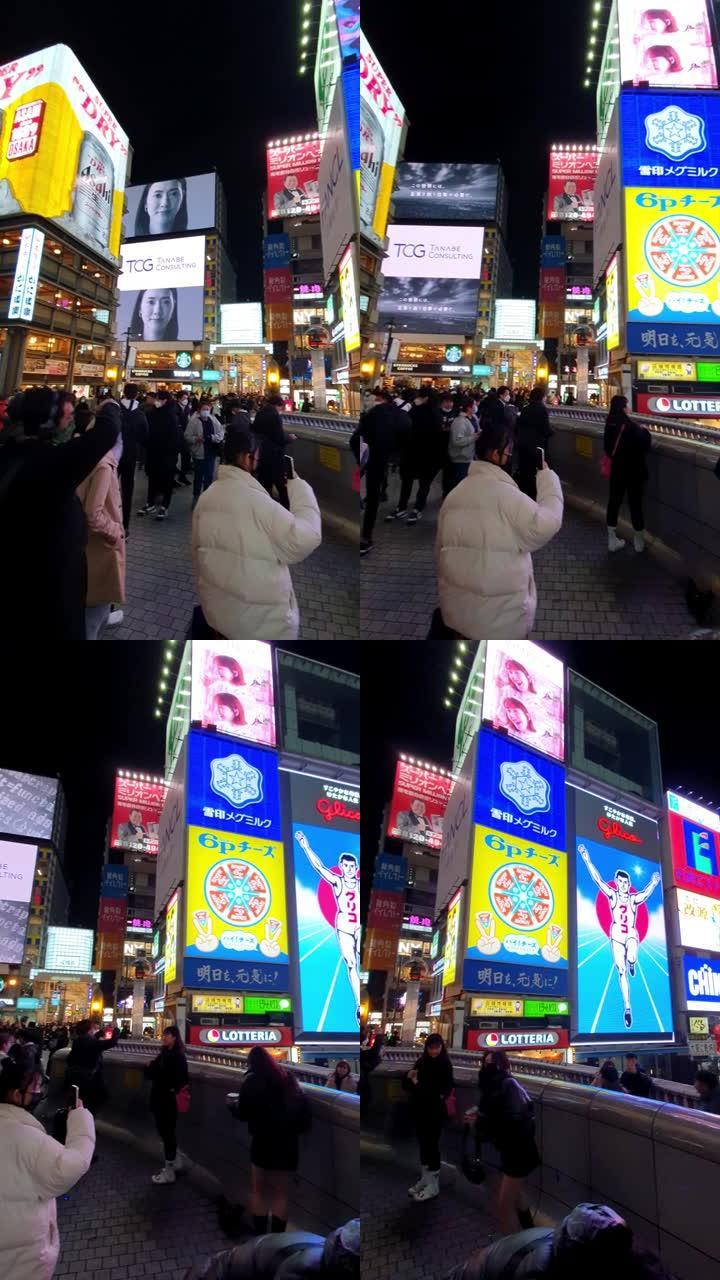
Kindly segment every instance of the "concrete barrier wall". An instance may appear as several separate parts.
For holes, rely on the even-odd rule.
[[[690,574],[720,593],[720,482],[712,472],[720,456],[717,445],[695,441],[686,441],[654,434],[648,462],[649,478],[645,503],[645,518],[651,550],[671,571],[684,576]],[[551,424],[555,434],[549,445],[551,464],[560,476],[567,501],[594,516],[604,524],[609,482],[600,475],[600,463],[603,452],[603,427],[593,422],[581,422],[552,413]],[[623,534],[630,531],[629,512],[626,506],[621,511],[620,529]],[[604,530],[597,535],[604,538]]]
[[[716,1227],[717,1189],[720,1184],[720,1117],[658,1101],[636,1099],[587,1086],[516,1074],[534,1100],[542,1165],[529,1180],[532,1203],[556,1221],[582,1200],[606,1203],[627,1218],[641,1243],[658,1251],[667,1267],[682,1280],[716,1280],[720,1272],[720,1235]],[[396,1144],[411,1136],[411,1117],[400,1082],[407,1068],[382,1064],[372,1076],[373,1101],[363,1119],[363,1129]],[[443,1159],[457,1162],[460,1154],[463,1111],[477,1104],[477,1070],[456,1067],[457,1117],[443,1138]],[[497,1166],[497,1153],[486,1144],[482,1153],[489,1166]]]
[[[290,1188],[290,1218],[305,1229],[324,1234],[359,1213],[360,1195],[359,1140],[359,1097],[310,1084],[301,1084],[312,1110],[312,1129],[300,1139],[300,1166]],[[195,1174],[210,1194],[223,1194],[234,1203],[247,1204],[250,1176],[248,1125],[233,1118],[226,1107],[225,1094],[238,1091],[244,1075],[239,1068],[189,1061],[192,1103],[189,1113],[178,1117],[178,1143],[196,1165]],[[150,1085],[143,1076],[148,1054],[109,1050],[103,1056],[104,1079],[110,1097],[99,1115],[99,1128],[158,1155],[158,1169],[162,1164],[162,1149],[148,1105]],[[51,1065],[49,1097],[44,1110],[49,1118],[60,1105],[66,1105],[64,1082],[68,1049],[55,1053]]]
[[[349,447],[350,436],[355,425],[351,419],[328,420],[310,415],[283,415],[285,430],[299,437],[289,447],[299,475],[312,486],[326,521],[343,536],[355,542],[359,541],[360,506],[358,493],[352,489],[352,479],[356,464]]]

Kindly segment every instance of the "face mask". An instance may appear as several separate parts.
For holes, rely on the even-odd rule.
[[[200,411],[200,416],[204,419],[208,418],[210,415],[209,410],[205,409],[201,410]]]

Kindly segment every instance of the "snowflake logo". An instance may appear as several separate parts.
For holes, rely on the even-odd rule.
[[[672,160],[679,160],[706,149],[707,143],[703,118],[687,112],[679,106],[671,105],[658,112],[649,115],[645,118],[646,144],[649,149],[663,154]]]
[[[240,807],[246,804],[259,802],[263,799],[262,776],[259,770],[251,765],[238,753],[224,758],[211,760],[211,789],[218,795],[228,800],[232,805]]]
[[[518,809],[527,814],[535,812],[547,812],[551,808],[549,783],[543,778],[529,761],[525,760],[517,763],[503,762],[500,766],[501,779],[499,788],[502,795],[515,804]]]

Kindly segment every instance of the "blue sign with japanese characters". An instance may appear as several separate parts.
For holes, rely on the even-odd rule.
[[[565,267],[567,259],[567,250],[566,241],[563,236],[544,236],[541,240],[541,252],[540,263],[541,267]]]
[[[645,186],[651,178],[655,187],[714,188],[720,187],[720,98],[717,94],[676,91],[650,92],[643,90],[623,90],[620,101],[621,142],[623,185],[630,188]]]
[[[689,358],[704,356],[718,356],[720,352],[720,334],[716,328],[709,328],[700,320],[696,325],[657,323],[650,321],[629,321],[627,325],[627,351],[635,354],[668,359],[681,354]],[[713,317],[711,323],[717,325],[717,320]]]
[[[553,971],[530,964],[506,965],[466,958],[463,968],[463,989],[467,991],[497,995],[513,994],[551,998],[568,996],[568,973],[566,969]]]
[[[474,821],[478,824],[535,841],[541,845],[566,851],[565,796],[565,771],[559,764],[488,730],[481,730],[477,760]]]
[[[291,255],[290,240],[288,234],[274,234],[263,237],[263,265],[265,269],[275,267],[281,268],[290,266]]]
[[[372,884],[373,888],[381,891],[405,893],[407,881],[407,858],[384,853],[378,856],[375,861]]]
[[[201,731],[190,731],[188,747],[188,798],[187,821],[190,826],[210,826],[214,829],[282,841],[277,756],[271,752],[252,747],[241,741]]]
[[[129,871],[128,866],[107,864],[102,867],[101,878],[100,898],[108,898],[123,899],[128,897]]]
[[[197,991],[210,990],[248,991],[264,994],[277,991],[284,992],[288,990],[288,964],[268,964],[254,965],[250,962],[242,963],[235,961],[209,961],[204,958],[194,958],[186,957],[183,962],[183,979],[184,985]]]

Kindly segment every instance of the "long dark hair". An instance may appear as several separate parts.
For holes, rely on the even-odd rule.
[[[426,1037],[423,1049],[423,1057],[425,1060],[438,1061],[449,1057],[445,1043],[442,1037],[437,1033],[432,1033]],[[437,1058],[431,1059],[427,1049],[437,1046],[439,1043],[441,1051]]]
[[[273,1057],[268,1051],[261,1046],[256,1045],[249,1051],[247,1063],[248,1070],[271,1087],[279,1090],[287,1088],[290,1083],[295,1084],[294,1080]]]
[[[19,1090],[23,1096],[30,1087],[36,1072],[17,1058],[9,1055],[2,1063],[0,1070],[0,1102],[5,1103],[10,1093]]]
[[[158,179],[145,185],[142,192],[135,219],[135,236],[146,236],[150,235],[149,224],[149,217],[146,207],[147,198],[151,187],[157,184]],[[186,230],[188,225],[187,202],[187,186],[185,178],[174,178],[169,181],[177,182],[182,188],[182,200],[180,208],[168,233]]]
[[[143,322],[140,312],[141,305],[145,294],[148,290],[141,290],[137,294],[129,326],[131,338],[143,339]],[[173,313],[162,340],[178,339],[178,305],[177,288],[168,288],[172,296],[173,302]]]
[[[185,1045],[179,1029],[175,1024],[167,1027],[163,1030],[162,1035],[166,1035],[169,1034],[173,1036],[175,1042],[171,1052],[185,1053]]]
[[[336,1088],[340,1090],[342,1080],[348,1078],[351,1074],[351,1070],[349,1062],[346,1060],[339,1060],[335,1066],[333,1074],[334,1083]],[[339,1079],[338,1076],[338,1069],[342,1066],[347,1067],[347,1073]]]
[[[620,424],[628,419],[627,408],[628,401],[625,396],[618,394],[612,397],[606,421],[606,425],[611,424]]]

